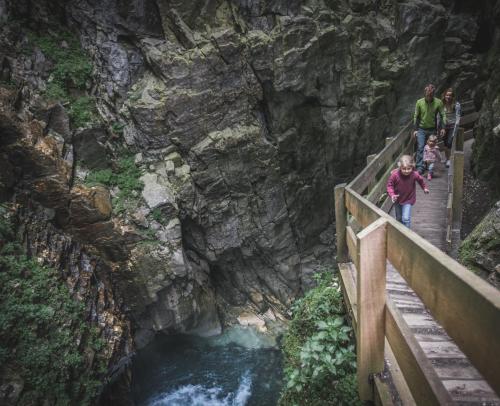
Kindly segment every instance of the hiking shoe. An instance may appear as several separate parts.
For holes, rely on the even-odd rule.
[[[427,178],[429,181],[432,179],[432,174],[430,173],[428,173]]]
[[[445,166],[446,164],[447,169],[450,165],[450,160],[447,160]]]

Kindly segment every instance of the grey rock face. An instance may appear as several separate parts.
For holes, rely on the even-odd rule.
[[[484,63],[476,65],[476,69],[480,71],[484,81],[479,88],[476,100],[477,105],[482,101],[479,120],[474,130],[476,140],[473,151],[472,164],[474,173],[490,185],[495,195],[500,195],[500,183],[497,176],[500,171],[500,163],[498,156],[500,149],[500,73],[499,69],[500,49],[500,26],[498,22],[500,18],[500,1],[490,3],[483,14],[494,18],[495,24],[491,24],[488,31],[488,25],[482,28],[486,31],[477,37],[482,41],[490,44],[491,48],[484,55]],[[484,20],[488,21],[485,16]]]
[[[402,1],[273,1],[193,2],[149,0],[51,3],[46,0],[36,3],[37,18],[22,1],[16,11],[43,23],[53,14],[65,14],[95,63],[93,91],[98,97],[99,111],[107,123],[124,123],[123,140],[136,154],[136,163],[142,168],[145,187],[135,203],[120,219],[114,218],[99,225],[99,232],[115,223],[125,231],[132,227],[141,244],[131,245],[128,259],[117,266],[121,291],[140,330],[137,337],[144,343],[152,330],[216,331],[220,325],[217,314],[228,315],[231,309],[284,313],[288,305],[310,285],[313,272],[333,260],[333,186],[351,177],[365,162],[365,156],[381,149],[386,136],[395,135],[400,124],[406,123],[427,82],[454,84],[459,92],[474,96],[481,59],[471,51],[480,30],[476,14],[455,12],[438,0]],[[73,134],[74,156],[88,168],[107,168],[105,138],[97,131]],[[14,76],[26,75],[40,89],[44,75],[28,74],[35,64],[41,71],[48,71],[43,54],[29,59],[30,67],[13,64]],[[222,321],[235,321],[232,313]]]
[[[164,213],[167,222],[179,218],[183,237],[171,254],[154,251],[160,257],[183,251],[186,283],[190,265],[202,263],[220,301],[235,306],[251,305],[261,312],[269,306],[282,311],[309,284],[312,271],[333,256],[332,247],[319,237],[328,233],[333,223],[333,185],[353,175],[364,162],[364,156],[381,148],[386,135],[393,135],[397,126],[409,119],[414,103],[426,82],[439,82],[444,68],[463,83],[464,71],[474,72],[474,62],[462,63],[456,69],[446,58],[455,56],[444,44],[452,45],[456,52],[469,52],[470,45],[446,19],[462,21],[437,1],[402,2],[372,1],[332,2],[329,6],[315,2],[247,2],[219,5],[209,1],[194,7],[181,2],[157,3],[162,34],[133,36],[133,47],[118,38],[117,16],[92,18],[91,7],[68,8],[95,51],[98,87],[107,89],[119,83],[119,96],[113,99],[114,110],[127,125],[123,134],[128,145],[141,152],[141,163],[148,166],[143,197],[151,210],[164,204],[173,208]],[[193,294],[189,306],[176,305],[172,313],[167,312],[160,295],[174,296],[188,286],[161,282],[162,277],[173,272],[158,265],[148,291],[164,292],[153,299],[135,299],[140,309],[144,300],[153,320],[145,324],[160,328],[175,324],[175,314],[182,319],[195,308]],[[126,52],[111,51],[110,40],[117,49],[127,49],[127,55],[139,54],[146,64],[127,75]],[[95,26],[105,27],[107,42],[99,41],[93,34]],[[478,24],[469,24],[467,33],[473,36]],[[164,226],[154,231],[156,236],[165,236]],[[136,8],[143,9],[147,3],[137,2]],[[116,7],[112,1],[107,2],[109,9]]]
[[[146,202],[148,206],[152,209],[168,204],[174,207],[176,206],[175,199],[169,186],[170,185],[163,185],[158,182],[158,175],[154,174],[144,174],[140,179],[144,184],[144,188],[142,192],[142,196]]]

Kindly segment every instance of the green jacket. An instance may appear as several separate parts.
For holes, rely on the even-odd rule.
[[[439,113],[441,117],[440,123],[443,128],[446,124],[446,115],[443,103],[440,99],[434,97],[432,102],[428,103],[424,98],[417,100],[415,108],[414,119],[414,125],[415,129],[421,128],[426,129],[436,128],[436,124],[437,114]]]

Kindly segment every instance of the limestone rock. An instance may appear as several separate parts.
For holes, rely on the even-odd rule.
[[[159,181],[158,175],[149,173],[143,175],[140,179],[144,184],[142,195],[148,206],[152,209],[163,206],[169,206],[173,211],[177,210],[175,198],[169,186],[164,184],[160,184]]]

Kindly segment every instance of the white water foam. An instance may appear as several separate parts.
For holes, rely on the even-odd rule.
[[[246,371],[241,380],[237,391],[224,396],[222,387],[206,387],[202,385],[185,385],[168,393],[159,395],[149,402],[148,406],[245,406],[251,394],[251,388],[252,380],[249,371]]]

